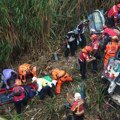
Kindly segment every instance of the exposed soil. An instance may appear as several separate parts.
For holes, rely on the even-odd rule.
[[[32,51],[32,54],[30,53],[25,54],[24,56],[20,56],[20,58],[16,61],[14,62],[16,63],[10,66],[16,70],[17,70],[17,66],[20,64],[26,63],[30,63],[37,66],[38,68],[38,73],[40,78],[41,76],[40,72],[44,67],[46,63],[54,67],[60,68],[67,71],[73,78],[73,82],[68,82],[63,84],[60,95],[56,95],[55,90],[53,87],[53,92],[54,96],[55,97],[51,98],[47,96],[46,97],[44,101],[39,100],[39,96],[35,96],[32,100],[30,100],[28,104],[29,106],[27,109],[23,108],[23,113],[19,116],[18,117],[14,109],[10,112],[5,109],[5,113],[8,115],[4,114],[3,116],[8,118],[9,120],[14,118],[16,120],[62,120],[66,120],[66,112],[64,106],[66,102],[66,93],[70,93],[72,96],[75,91],[80,91],[81,87],[83,87],[84,85],[86,95],[85,102],[85,120],[94,120],[98,118],[98,117],[102,118],[99,120],[119,120],[120,118],[120,110],[115,108],[107,102],[107,100],[103,94],[102,95],[103,88],[104,90],[105,85],[100,82],[100,73],[102,69],[102,61],[98,62],[99,71],[95,74],[94,75],[91,71],[91,64],[89,63],[87,68],[87,78],[84,80],[81,79],[79,75],[79,66],[77,61],[80,49],[78,49],[75,57],[70,57],[69,60],[66,60],[61,52],[59,52],[59,60],[55,62],[52,56],[54,56],[50,53],[51,54],[46,54],[46,56],[39,54],[36,56],[34,51]],[[13,108],[13,104],[11,105],[12,107],[10,108]]]

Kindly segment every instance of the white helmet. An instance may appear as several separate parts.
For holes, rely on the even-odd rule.
[[[36,81],[37,79],[37,77],[33,77],[32,79],[32,83]]]
[[[81,94],[77,92],[74,94],[74,99],[76,100],[80,100],[81,98]]]

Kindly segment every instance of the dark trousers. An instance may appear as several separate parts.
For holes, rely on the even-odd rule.
[[[67,44],[65,47],[66,48],[65,53],[65,57],[68,57],[71,52],[71,56],[75,56],[75,52],[77,48],[76,40],[75,40],[71,42],[68,42],[69,46],[70,44],[70,49],[67,48]]]
[[[25,107],[27,104],[27,99],[22,99],[24,100],[16,101],[14,102],[15,108],[17,113],[20,114],[21,113],[21,109],[22,103]]]
[[[104,41],[102,49],[103,53],[106,48],[107,43],[111,41],[111,36],[110,38],[107,34],[104,38]]]
[[[74,116],[75,120],[84,120],[84,115],[79,116],[75,115]]]
[[[43,88],[42,89],[39,93],[39,96],[41,100],[44,100],[46,94],[47,95],[51,97],[53,97],[53,95],[51,91],[51,88],[48,86],[47,86]]]
[[[82,40],[80,43],[80,45],[82,48],[86,46],[86,39],[84,34],[80,34],[80,36]]]
[[[80,73],[82,76],[82,78],[85,78],[86,76],[86,61],[83,62],[78,59],[78,60],[80,67]]]
[[[74,120],[84,120],[84,115],[78,116],[74,114],[74,116],[73,114]],[[72,120],[72,115],[70,115],[66,117],[68,118],[65,120]]]
[[[97,65],[97,59],[92,61],[93,71],[97,71],[98,70]]]
[[[97,61],[101,59],[101,56],[97,53],[93,56],[97,59],[92,61],[93,71],[97,71],[98,69],[97,65]]]
[[[108,18],[108,23],[110,26],[111,27],[115,26],[114,17],[115,16],[112,16]]]

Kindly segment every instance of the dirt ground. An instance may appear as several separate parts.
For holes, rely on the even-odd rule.
[[[102,91],[104,86],[100,81],[100,75],[102,68],[102,60],[98,62],[98,67],[99,69],[96,75],[91,72],[92,68],[91,63],[87,64],[87,78],[83,81],[79,75],[79,68],[78,59],[80,48],[79,48],[76,53],[76,57],[71,57],[70,56],[68,60],[66,60],[61,52],[58,55],[58,61],[54,61],[52,53],[47,56],[42,55],[38,53],[37,52],[37,57],[35,57],[35,53],[33,50],[32,54],[28,53],[19,57],[17,61],[15,61],[15,63],[11,65],[11,68],[14,68],[17,72],[17,66],[24,63],[30,63],[38,67],[38,76],[41,77],[41,71],[47,63],[49,65],[56,68],[60,68],[64,70],[70,74],[73,78],[73,82],[68,82],[63,84],[60,95],[56,95],[54,87],[52,93],[53,91],[54,96],[55,97],[51,98],[47,96],[46,97],[44,101],[39,100],[39,96],[36,96],[28,102],[28,107],[26,108],[23,107],[23,111],[21,115],[17,116],[17,115],[14,109],[10,112],[8,109],[8,105],[6,110],[5,111],[6,114],[2,115],[3,113],[1,115],[6,118],[13,120],[62,120],[66,120],[66,111],[64,105],[67,102],[66,97],[66,93],[70,93],[72,95],[77,91],[81,91],[81,87],[85,86],[84,88],[86,96],[85,99],[85,120],[97,120],[98,117],[102,118],[99,120],[120,120],[120,114],[119,116],[120,111],[109,104],[102,94]],[[11,106],[12,106],[13,109],[13,103]]]

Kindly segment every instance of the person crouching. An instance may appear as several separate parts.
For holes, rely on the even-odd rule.
[[[92,53],[92,47],[91,46],[87,46],[83,48],[80,52],[78,60],[80,67],[80,75],[82,78],[83,79],[87,78],[86,77],[86,62],[92,62],[90,61],[97,59],[95,57],[91,56],[90,55],[91,51]]]
[[[32,80],[32,82],[36,82],[38,86],[38,87],[37,91],[40,98],[40,100],[44,100],[46,94],[47,95],[51,97],[53,97],[53,95],[51,91],[52,86],[57,84],[55,83],[58,82],[53,80],[52,82],[47,81],[46,79],[42,78],[33,77]]]
[[[27,100],[25,96],[25,89],[21,86],[22,84],[21,80],[17,79],[15,82],[15,84],[13,88],[14,99],[13,97],[15,108],[17,113],[20,114],[21,113],[21,109],[22,103],[25,107],[27,104]]]

